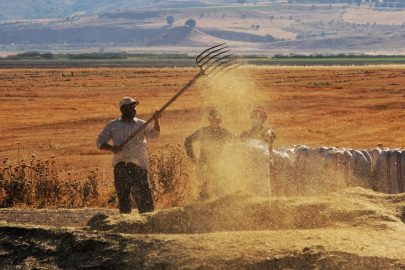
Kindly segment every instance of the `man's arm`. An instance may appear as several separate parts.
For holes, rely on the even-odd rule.
[[[157,110],[153,116],[154,120],[154,129],[160,133],[161,130],[160,127],[159,119],[162,115],[162,113],[158,111]]]
[[[273,142],[276,138],[276,134],[273,128],[270,128],[266,130],[263,134],[263,138],[267,143],[272,144]]]
[[[192,162],[197,163],[198,159],[194,154],[193,147],[193,142],[201,139],[201,133],[202,131],[203,130],[199,129],[191,135],[186,138],[184,144],[187,156],[190,158]]]
[[[101,150],[106,150],[114,153],[118,153],[120,151],[119,146],[114,146],[107,143],[103,144],[98,148]]]
[[[154,124],[148,124],[146,128],[143,131],[143,135],[147,138],[149,138],[154,139],[159,137],[160,135],[161,130],[160,126],[159,119],[162,115],[162,113],[158,111],[156,111],[153,116],[153,118]]]
[[[112,139],[111,130],[111,121],[110,123],[106,125],[102,132],[100,134],[97,140],[97,144],[96,142],[97,147],[101,150],[105,150],[110,151],[116,153],[120,152],[118,151],[120,150],[118,146],[114,146],[109,144],[108,142]]]

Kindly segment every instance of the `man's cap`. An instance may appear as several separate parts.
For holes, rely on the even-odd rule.
[[[261,118],[264,122],[267,118],[267,114],[265,108],[261,107],[262,106],[258,106],[254,108],[251,114],[251,118]]]
[[[135,100],[130,97],[125,97],[119,102],[119,106],[120,108],[124,105],[132,104],[139,105],[139,101]]]
[[[217,110],[215,109],[211,111],[210,110],[209,117],[215,120],[223,119],[222,118],[222,114]]]

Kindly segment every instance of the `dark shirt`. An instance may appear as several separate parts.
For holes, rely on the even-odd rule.
[[[232,141],[233,135],[229,131],[224,128],[220,127],[216,128],[210,127],[203,127],[199,129],[194,133],[185,139],[185,143],[184,143],[187,155],[191,158],[195,158],[195,157],[192,145],[194,141],[201,141],[200,162],[204,163],[209,162],[215,162],[219,158],[224,147],[226,143]]]

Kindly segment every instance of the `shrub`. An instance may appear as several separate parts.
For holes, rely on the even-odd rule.
[[[169,16],[166,18],[167,24],[172,25],[175,21],[173,16]]]
[[[53,155],[50,163],[47,159],[44,163],[39,160],[34,161],[36,155],[32,155],[32,159],[28,165],[22,159],[19,165],[14,166],[8,163],[8,157],[4,158],[3,163],[3,167],[0,167],[0,208],[9,207],[19,205],[33,206],[38,208],[42,208],[48,206],[67,207],[71,208],[89,206],[97,203],[98,194],[97,185],[97,173],[92,170],[87,182],[81,183],[77,181],[71,181],[70,177],[64,181],[60,181],[58,173],[55,170],[54,165],[55,161]]]
[[[92,170],[89,174],[86,179],[73,179],[71,173],[67,173],[66,179],[60,179],[60,173],[55,166],[55,161],[53,155],[50,161],[41,162],[32,155],[32,160],[27,164],[22,160],[16,165],[10,164],[8,158],[4,158],[0,167],[0,208],[19,206],[25,206],[38,208],[51,207],[78,208],[92,206],[102,207],[107,205],[112,206],[116,206],[117,202],[117,195],[113,189],[107,197],[104,202],[99,199],[99,188],[98,169]],[[149,149],[149,176],[155,202],[160,208],[183,206],[191,197],[191,188],[189,170],[187,163],[187,158],[180,145],[173,147],[168,145],[156,154],[152,153]]]
[[[159,151],[158,154],[154,154],[149,151],[149,177],[155,202],[162,207],[175,207],[184,205],[187,199],[185,194],[190,194],[191,187],[190,182],[190,177],[187,165],[186,166],[187,158],[180,145],[174,147],[167,145],[165,149]]]
[[[196,25],[196,21],[193,19],[188,19],[185,23],[185,25],[191,28],[194,28]]]

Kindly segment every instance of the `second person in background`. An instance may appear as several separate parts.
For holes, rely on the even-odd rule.
[[[218,196],[218,184],[222,177],[221,177],[219,165],[219,160],[226,143],[230,142],[234,137],[230,131],[220,126],[222,122],[222,114],[217,110],[213,110],[209,113],[208,120],[210,124],[208,127],[202,127],[185,139],[185,143],[184,143],[187,155],[196,165],[196,169],[199,192],[199,200],[206,200]],[[196,157],[193,150],[193,143],[197,141],[201,141],[200,156]]]

